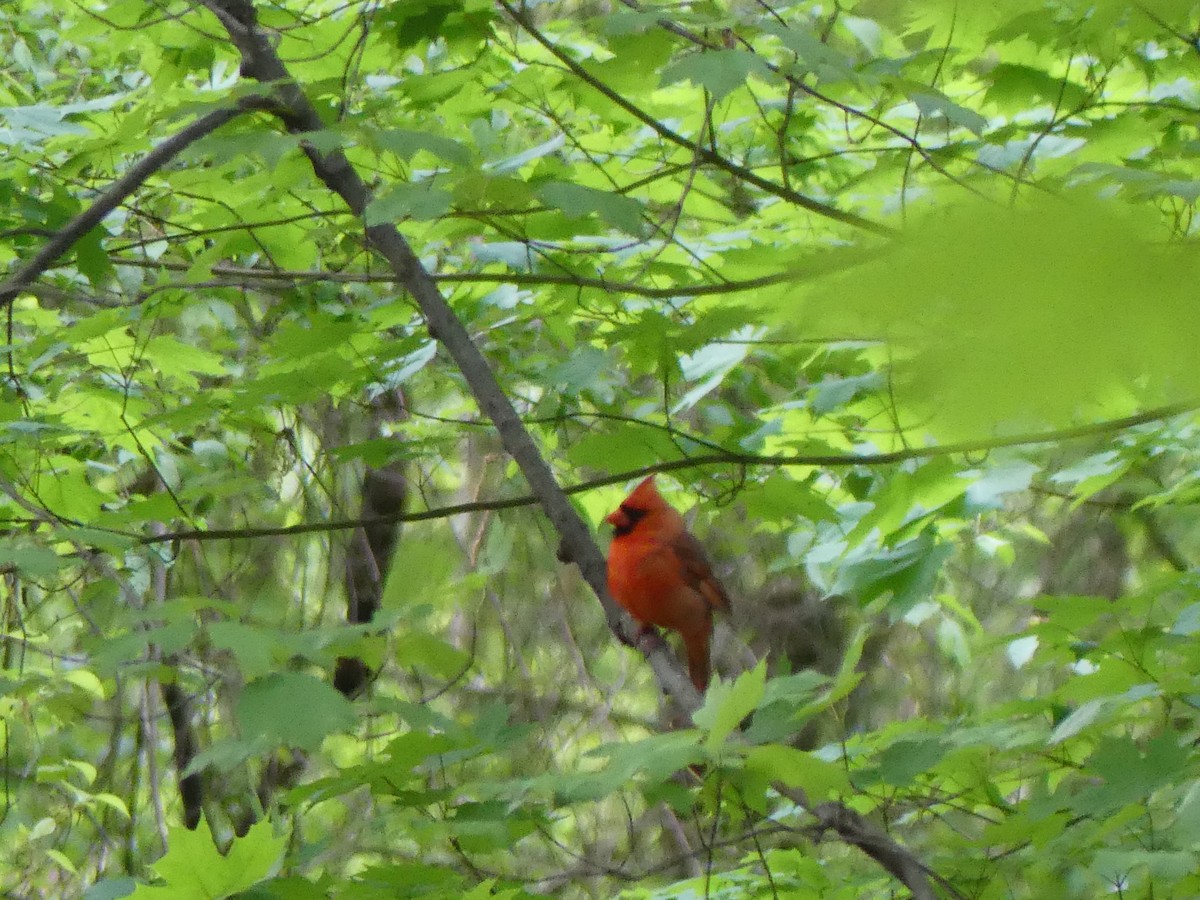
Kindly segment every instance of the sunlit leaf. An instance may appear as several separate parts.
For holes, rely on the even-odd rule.
[[[706,695],[705,704],[693,717],[695,724],[708,730],[706,745],[710,751],[718,748],[745,717],[755,709],[763,698],[766,675],[765,662],[761,662],[752,669],[741,674],[732,682],[720,681],[710,687]]]
[[[1195,280],[1192,256],[1153,244],[1145,221],[1115,206],[1076,196],[1070,202],[1042,200],[1012,210],[982,205],[962,206],[923,221],[875,265],[856,269],[853,278],[838,283],[836,307],[816,305],[811,312],[833,328],[866,323],[887,333],[895,351],[895,395],[902,404],[945,433],[981,435],[1006,427],[1069,423],[1088,416],[1125,414],[1140,407],[1187,399],[1200,392],[1200,383],[1182,363],[1198,335],[1189,327],[1191,300],[1183,286]]]
[[[274,825],[265,821],[252,825],[244,836],[234,840],[228,852],[223,854],[217,850],[206,821],[202,818],[200,827],[195,832],[181,827],[169,830],[168,852],[153,864],[154,871],[167,882],[165,886],[139,886],[131,896],[137,900],[144,898],[196,898],[200,900],[216,900],[245,889],[268,876],[276,866],[286,845],[286,838],[273,836]]]

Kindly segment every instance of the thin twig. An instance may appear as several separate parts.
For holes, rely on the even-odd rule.
[[[673,299],[755,292],[767,287],[794,282],[800,282],[842,272],[880,258],[883,252],[878,248],[840,249],[788,266],[773,274],[747,279],[683,284],[667,287],[651,287],[635,281],[623,281],[573,274],[510,272],[464,272],[430,273],[431,279],[439,285],[470,284],[505,284],[521,287],[566,286],[593,289],[609,294],[626,294],[653,299]],[[208,270],[215,276],[231,280],[229,286],[275,282],[291,285],[297,283],[324,282],[338,284],[386,284],[394,282],[394,274],[388,273],[271,269],[215,263]],[[190,272],[195,266],[189,263],[118,256],[109,256],[113,265]]]
[[[892,236],[896,232],[887,226],[864,217],[826,204],[775,183],[705,147],[697,147],[695,143],[662,123],[600,81],[556,45],[532,23],[528,17],[505,0],[498,0],[499,4],[508,14],[517,23],[575,76],[657,133],[666,140],[696,155],[705,162],[721,169],[740,180],[816,214],[880,236]]]
[[[880,453],[834,454],[761,455],[724,451],[665,461],[637,469],[600,477],[560,488],[564,495],[573,495],[616,484],[624,484],[649,474],[680,471],[717,465],[833,468],[881,466],[915,460],[979,453],[1000,449],[1068,441],[1109,434],[1139,425],[1165,420],[1200,408],[1200,401],[1191,401],[1156,408],[1125,417],[1069,428],[1019,434],[1008,437],[902,449]],[[114,532],[133,538],[144,544],[184,540],[201,541],[234,540],[274,536],[289,536],[352,529],[385,522],[411,522],[437,520],[463,514],[526,507],[541,502],[535,494],[489,499],[382,517],[327,521],[279,527],[184,530],[144,536],[121,531]]]

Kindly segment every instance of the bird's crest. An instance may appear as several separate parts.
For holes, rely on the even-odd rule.
[[[646,478],[632,491],[621,505],[628,508],[639,510],[650,510],[662,507],[665,503],[658,491],[655,484],[653,475]]]

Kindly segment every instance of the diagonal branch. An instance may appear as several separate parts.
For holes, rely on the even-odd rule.
[[[479,348],[397,228],[391,224],[363,225],[368,241],[390,266],[397,284],[409,292],[423,313],[430,334],[444,346],[466,381],[482,412],[491,420],[507,453],[514,459],[560,538],[566,557],[575,562],[602,605],[609,626],[618,637],[630,644],[636,639],[636,628],[607,592],[605,560],[586,525],[570,503]],[[291,134],[322,132],[324,125],[314,106],[290,75],[267,34],[258,28],[255,8],[251,0],[201,0],[225,28],[242,57],[242,75],[273,86],[275,105],[272,110]],[[302,140],[301,145],[319,179],[343,200],[356,217],[362,218],[373,195],[340,148],[325,152]],[[676,659],[661,642],[654,645],[640,644],[661,685],[690,710],[699,707],[699,698]]]
[[[817,820],[817,826],[820,831],[829,830],[835,832],[844,843],[857,847],[912,891],[913,900],[937,900],[929,881],[929,871],[912,852],[895,841],[881,829],[840,802],[825,802],[809,809]]]

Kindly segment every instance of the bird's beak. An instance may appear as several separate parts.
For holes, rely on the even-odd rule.
[[[604,521],[619,530],[623,527],[629,526],[629,518],[620,508],[606,516]]]

